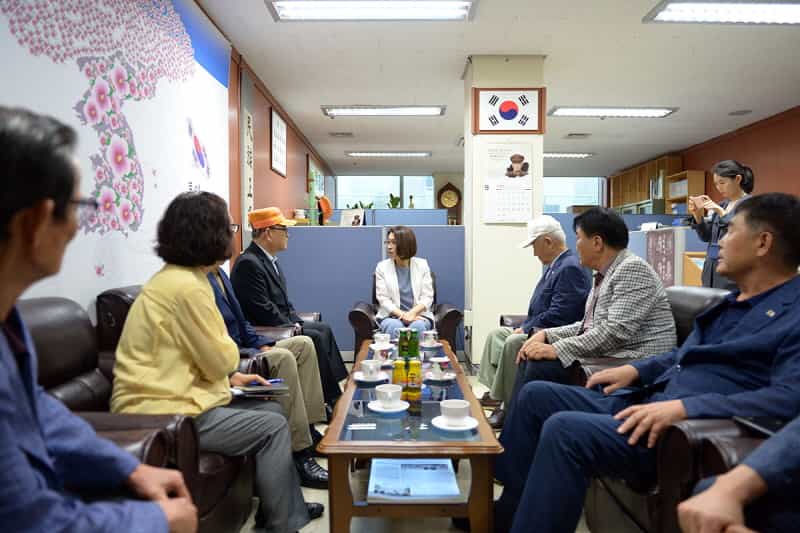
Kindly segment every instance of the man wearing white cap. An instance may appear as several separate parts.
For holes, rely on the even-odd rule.
[[[530,301],[526,319],[518,328],[499,327],[488,334],[480,364],[479,381],[491,389],[482,400],[483,405],[497,408],[489,419],[493,426],[500,429],[505,414],[499,403],[510,400],[517,372],[516,358],[519,351],[530,334],[540,329],[562,326],[580,320],[583,315],[585,302],[590,290],[590,284],[587,272],[581,265],[575,253],[567,248],[565,234],[559,222],[549,215],[541,215],[528,223],[526,239],[519,244],[520,248],[532,247],[533,255],[539,259],[546,268],[534,291]]]

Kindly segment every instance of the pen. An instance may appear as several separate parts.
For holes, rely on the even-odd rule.
[[[268,384],[279,384],[284,382],[285,381],[281,378],[271,378],[273,379],[268,379],[266,380]],[[248,385],[252,386],[256,386],[262,384],[258,381],[253,381],[248,384]]]

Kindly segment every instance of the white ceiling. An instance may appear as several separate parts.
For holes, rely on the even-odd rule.
[[[198,0],[337,174],[463,172],[463,149],[455,145],[464,128],[464,89],[461,77],[468,56],[486,54],[544,54],[548,109],[556,105],[619,105],[680,107],[679,111],[667,119],[584,119],[548,117],[544,150],[593,152],[597,155],[587,160],[545,160],[545,176],[607,175],[638,162],[703,141],[800,104],[800,27],[652,24],[641,24],[641,19],[658,0],[480,0],[472,22],[341,22],[275,23],[263,0]],[[327,104],[446,104],[448,109],[444,117],[406,118],[326,118],[319,108]],[[421,161],[355,161],[344,156],[346,150],[431,150],[434,157]],[[353,139],[334,139],[327,134],[332,131],[352,131]],[[565,140],[568,132],[592,133],[588,140]],[[728,117],[730,110],[753,109],[752,115]]]

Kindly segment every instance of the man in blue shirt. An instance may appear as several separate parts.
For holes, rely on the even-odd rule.
[[[483,405],[497,407],[490,418],[490,423],[496,428],[503,427],[504,411],[500,404],[507,404],[511,396],[517,374],[516,356],[529,335],[540,329],[561,326],[578,321],[583,316],[585,302],[590,290],[590,285],[587,271],[581,266],[577,257],[566,245],[566,236],[559,222],[549,215],[541,215],[528,223],[528,238],[520,244],[521,248],[532,247],[533,253],[546,267],[531,297],[526,320],[517,328],[502,327],[492,330],[487,337],[480,364],[479,381],[491,390],[482,400]]]
[[[589,480],[599,476],[652,479],[655,474],[655,446],[662,431],[674,422],[689,418],[718,418],[736,415],[790,418],[800,412],[800,276],[796,275],[800,259],[800,200],[790,194],[772,193],[743,199],[721,244],[718,272],[735,281],[740,290],[697,317],[693,332],[679,349],[592,375],[585,388],[538,381],[525,385],[500,441],[506,449],[496,462],[496,477],[504,483],[503,495],[495,506],[498,531],[574,532],[581,513]]]
[[[684,533],[718,533],[752,532],[744,523],[762,533],[773,532],[786,532],[796,530],[800,521],[800,510],[797,505],[797,495],[800,490],[800,417],[794,420],[754,450],[741,464],[715,479],[702,480],[697,489],[705,491],[679,504],[678,511],[681,527]]]
[[[0,106],[0,280],[0,400],[0,523],[8,532],[160,532],[189,533],[197,530],[197,513],[180,472],[142,465],[133,456],[95,434],[92,428],[36,384],[37,364],[34,344],[14,304],[30,285],[59,271],[65,248],[78,230],[77,208],[97,208],[96,200],[79,198],[79,168],[73,153],[77,138],[72,129],[51,118]],[[64,488],[111,492],[125,488],[138,499],[85,503]]]

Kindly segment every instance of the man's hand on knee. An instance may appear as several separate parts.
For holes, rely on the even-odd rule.
[[[602,389],[604,394],[609,394],[620,388],[628,386],[632,384],[640,377],[637,369],[631,365],[624,365],[614,368],[610,368],[602,370],[591,375],[587,381],[586,388],[592,388],[598,385],[608,385]]]
[[[647,447],[652,448],[656,445],[662,432],[673,423],[688,418],[682,400],[670,400],[628,407],[617,413],[613,418],[624,421],[617,430],[620,434],[631,432],[628,443],[634,446],[645,433],[649,433],[647,441]]]

